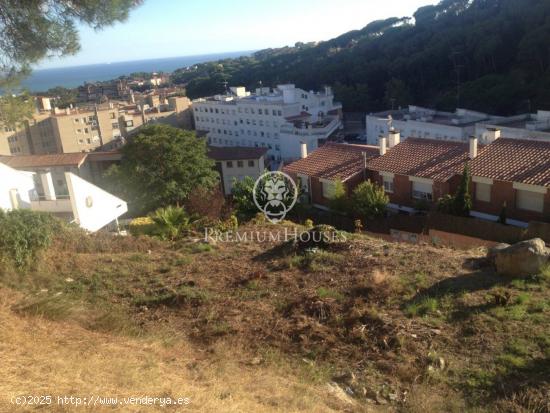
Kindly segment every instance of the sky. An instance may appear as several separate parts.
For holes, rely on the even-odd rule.
[[[144,0],[143,4],[132,11],[127,21],[99,31],[80,25],[81,50],[77,55],[43,61],[36,69],[125,61],[240,51],[247,51],[292,45],[299,41],[305,42],[327,40],[349,31],[362,28],[371,21],[391,17],[411,16],[418,7],[440,2],[435,0],[216,0]]]

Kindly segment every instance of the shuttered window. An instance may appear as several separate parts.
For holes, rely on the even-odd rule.
[[[524,210],[538,212],[542,213],[544,206],[544,194],[523,190],[516,190],[517,194],[517,207]]]
[[[413,181],[413,191],[412,195],[414,199],[419,199],[432,200],[432,184],[421,182]]]
[[[475,184],[476,186],[476,200],[486,202],[490,202],[491,200],[491,189],[492,185],[484,183],[479,183],[479,182]]]

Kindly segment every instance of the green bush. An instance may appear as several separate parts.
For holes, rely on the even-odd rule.
[[[369,180],[364,182],[357,186],[353,192],[352,201],[353,209],[357,216],[362,218],[371,219],[384,216],[389,199],[383,188],[373,183]]]
[[[329,208],[333,211],[340,214],[345,215],[349,214],[351,209],[351,204],[350,199],[347,194],[345,185],[340,181],[334,181],[334,191],[332,196],[329,201]]]
[[[21,209],[7,212],[0,211],[0,258],[4,260],[8,259],[15,263],[16,267],[25,267],[36,257],[38,253],[50,245],[55,234],[61,229],[63,223],[49,214],[30,211]]]
[[[255,183],[255,180],[248,176],[241,180],[234,179],[232,192],[233,200],[235,207],[239,214],[246,216],[252,215],[258,210],[255,204],[253,196],[253,191]]]
[[[153,220],[149,217],[140,217],[132,220],[130,223],[128,228],[130,233],[135,236],[144,235],[153,235],[155,228],[155,224]]]
[[[154,224],[153,234],[162,239],[169,240],[173,240],[177,238],[190,228],[190,218],[184,209],[180,207],[171,206],[164,208],[160,208],[151,214],[150,217]]]

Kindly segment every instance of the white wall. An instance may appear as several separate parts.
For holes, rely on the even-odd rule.
[[[319,111],[326,115],[328,111],[341,108],[341,105],[334,103],[330,88],[321,93],[309,92],[296,88],[292,85],[279,85],[275,92],[269,94],[242,99],[236,98],[231,99],[209,100],[200,99],[193,102],[193,113],[197,130],[203,130],[208,132],[209,144],[215,146],[235,146],[264,147],[268,148],[268,157],[277,160],[288,158],[298,158],[300,155],[299,144],[295,153],[288,153],[289,148],[283,150],[281,127],[287,127],[290,123],[284,118],[298,115],[303,111],[309,112],[313,117],[309,120],[313,122],[319,118]],[[283,96],[283,92],[287,94],[286,101]],[[321,139],[329,136],[320,136]]]
[[[70,196],[75,221],[83,228],[91,232],[97,231],[127,212],[127,203],[94,185],[71,173],[67,172],[65,175]]]
[[[474,125],[470,125],[462,127],[433,123],[412,120],[408,121],[393,120],[392,124],[395,129],[401,133],[401,141],[405,140],[410,137],[446,140],[466,142],[469,136],[474,133],[475,129]],[[366,121],[367,144],[372,145],[378,145],[378,139],[380,135],[387,136],[388,132],[388,119],[384,118],[379,118],[375,116],[367,116]]]
[[[232,167],[228,169],[226,160],[220,161],[222,168],[224,193],[227,195],[231,194],[233,186],[234,179],[241,181],[244,177],[248,176],[255,180],[265,171],[264,157],[263,156],[258,159],[250,160],[240,160],[243,164],[242,168],[238,166],[238,160],[232,160]],[[249,166],[249,161],[254,161],[254,166]]]
[[[9,210],[16,208],[30,208],[31,201],[36,195],[33,173],[13,169],[1,163],[0,164],[0,209]],[[13,205],[12,200],[12,189],[17,199],[18,205]]]

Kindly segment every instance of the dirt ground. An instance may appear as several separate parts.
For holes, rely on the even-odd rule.
[[[527,279],[502,279],[485,263],[483,249],[467,251],[393,243],[360,235],[345,234],[346,242],[313,251],[299,252],[281,241],[249,242],[204,242],[197,236],[172,244],[143,239],[89,241],[52,248],[34,269],[23,275],[8,271],[3,274],[4,291],[19,291],[2,307],[3,315],[15,328],[3,332],[2,342],[11,342],[11,381],[2,390],[11,394],[25,383],[25,369],[33,362],[39,371],[47,370],[47,384],[34,376],[32,382],[51,389],[54,384],[64,387],[47,353],[71,352],[71,356],[58,356],[75,362],[82,341],[93,347],[112,346],[119,362],[137,360],[154,347],[151,357],[157,368],[187,372],[178,387],[207,407],[196,411],[213,411],[224,401],[222,411],[549,411],[550,299],[550,273]],[[31,355],[12,350],[24,346],[12,340],[18,322],[39,332],[18,338],[29,346],[44,342],[44,354]],[[118,379],[129,383],[117,389],[126,395],[133,387],[134,367],[126,366]],[[239,228],[241,232],[281,231],[281,227],[251,225]],[[217,390],[208,394],[195,377],[213,381]],[[230,383],[237,376],[237,390],[220,390],[220,383]],[[153,376],[151,390],[175,392],[162,387]],[[43,330],[63,331],[60,341]],[[271,384],[275,390],[271,398],[262,396]],[[82,380],[73,383],[73,390],[86,386]],[[138,388],[144,392],[148,384],[140,382]]]

